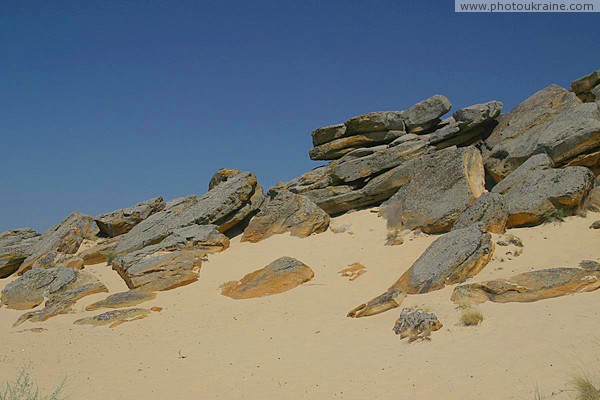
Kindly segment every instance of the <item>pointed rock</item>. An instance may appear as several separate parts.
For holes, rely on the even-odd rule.
[[[162,197],[157,197],[141,202],[131,207],[117,210],[109,213],[103,214],[94,219],[101,233],[107,236],[112,237],[124,234],[131,230],[134,226],[154,213],[165,208],[165,203]]]
[[[30,228],[24,228],[5,232],[0,235],[0,278],[5,278],[15,272],[27,257],[31,255],[41,235]]]

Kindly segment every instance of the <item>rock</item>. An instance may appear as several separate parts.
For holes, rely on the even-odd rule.
[[[37,260],[50,252],[54,251],[66,254],[73,254],[77,252],[82,241],[92,226],[93,220],[91,216],[82,214],[78,212],[74,212],[60,223],[52,227],[43,233],[33,248],[31,255],[24,260],[17,272],[21,274],[30,269]]]
[[[502,235],[498,240],[496,243],[500,246],[506,246],[513,245],[517,247],[523,248],[524,246],[520,238],[512,234],[508,234],[506,235]]]
[[[590,260],[583,260],[579,263],[579,267],[585,270],[594,271],[600,271],[600,263],[596,261]]]
[[[147,301],[153,300],[156,298],[156,294],[152,292],[148,292],[143,290],[136,289],[124,292],[116,293],[109,296],[105,299],[86,306],[86,311],[92,311],[104,308],[120,308],[131,307]]]
[[[406,229],[421,229],[427,233],[439,233],[449,231],[456,220],[485,190],[484,183],[484,172],[481,153],[474,147],[462,148],[452,147],[418,158],[412,167],[406,184],[402,185],[398,191],[381,206],[380,213],[387,221],[388,230],[395,231]]]
[[[459,286],[455,288],[451,298],[456,304],[466,301],[473,303],[481,303],[489,300],[496,303],[519,302],[531,302],[576,293],[593,291],[600,288],[600,270],[591,270],[579,268],[552,268],[519,274],[508,279],[501,279]]]
[[[360,263],[353,263],[338,272],[341,276],[342,277],[348,277],[349,282],[350,281],[354,281],[367,272],[366,267]]]
[[[498,101],[491,101],[486,103],[478,104],[463,108],[453,113],[453,117],[460,129],[466,131],[476,128],[493,120],[500,115],[503,107],[502,103]]]
[[[332,226],[330,223],[330,230],[335,234],[339,234],[347,232],[351,228],[351,224],[344,224],[337,226]]]
[[[509,213],[508,227],[514,227],[536,225],[558,216],[570,214],[574,214],[581,205],[592,187],[594,177],[591,171],[584,167],[569,167],[562,169],[553,169],[544,166],[551,162],[543,155],[537,155],[534,159],[515,170],[515,178],[508,177],[500,184],[493,188],[491,192],[503,194]]]
[[[530,157],[543,150],[537,148],[539,139],[547,132],[550,125],[560,114],[573,109],[580,105],[581,101],[572,93],[556,85],[553,85],[536,93],[515,108],[502,119],[491,135],[486,141],[486,145],[491,149],[489,155],[485,161],[487,170],[497,182],[501,181]]]
[[[403,112],[399,111],[384,111],[382,112],[373,112],[357,116],[350,119],[345,122],[346,130],[346,134],[353,134],[386,131],[404,131],[405,128]]]
[[[244,232],[241,241],[256,243],[273,235],[289,232],[293,236],[303,238],[309,236],[314,233],[320,233],[326,231],[329,225],[330,218],[328,214],[326,213],[308,198],[304,196],[295,194],[283,189],[279,189],[275,188],[270,190],[268,194],[268,198],[263,204],[260,210],[251,220]]]
[[[222,168],[215,173],[211,178],[209,185],[209,190],[213,189],[221,183],[226,181],[231,178],[241,173],[241,171],[237,169]]]
[[[343,124],[337,124],[339,125],[328,126],[322,127],[315,130],[311,133],[313,145],[318,146],[346,136],[346,126]]]
[[[597,176],[594,182],[594,185],[589,194],[588,199],[588,209],[592,211],[600,212],[600,176]]]
[[[74,321],[73,323],[77,325],[89,325],[98,326],[109,325],[110,328],[114,328],[126,322],[130,322],[148,317],[151,313],[151,311],[160,311],[158,310],[152,310],[136,308],[132,308],[130,309],[109,311],[99,315],[92,317],[85,318]]]
[[[32,269],[38,268],[47,269],[45,268],[66,267],[80,269],[84,268],[84,262],[82,258],[78,256],[74,255],[61,253],[54,251],[50,251],[35,260],[31,265]]]
[[[107,236],[112,237],[124,234],[131,230],[134,226],[154,213],[165,208],[165,203],[162,197],[157,197],[141,202],[131,207],[113,211],[114,212],[103,214],[94,219],[101,233]]]
[[[260,270],[255,271],[245,276],[239,281],[227,282],[221,286],[221,294],[234,299],[246,299],[266,296],[281,293],[292,289],[312,279],[314,274],[310,267],[295,259],[290,257],[281,257]]]
[[[491,235],[483,230],[480,225],[473,225],[466,228],[452,231],[436,239],[415,262],[390,289],[398,289],[408,294],[419,294],[441,289],[447,285],[463,282],[481,271],[490,260],[493,254],[494,246],[491,240]]]
[[[5,278],[15,272],[26,258],[31,255],[35,246],[39,240],[40,235],[31,228],[24,228],[10,231],[0,234],[0,278]]]
[[[571,84],[571,91],[575,93],[581,100],[585,102],[589,101],[593,101],[599,97],[594,97],[591,93],[600,83],[600,70],[597,70],[583,77],[578,79]]]
[[[324,208],[320,205],[338,196],[348,195],[352,196],[355,190],[352,186],[348,185],[341,185],[339,186],[331,186],[326,188],[313,190],[302,193],[306,197],[323,209]]]
[[[590,225],[590,229],[600,229],[600,220],[598,221],[596,221]]]
[[[309,151],[310,160],[331,160],[340,158],[346,154],[358,148],[359,148],[389,143],[406,133],[400,130],[392,130],[390,131],[380,131],[363,133],[341,138],[315,147]]]
[[[313,190],[322,189],[326,188],[332,184],[330,173],[331,168],[328,164],[324,166],[318,167],[286,183],[279,183],[277,186],[287,189],[294,193],[304,193]]]
[[[502,195],[495,193],[485,192],[470,206],[462,213],[453,226],[453,230],[465,228],[476,223],[481,223],[485,231],[499,234],[504,232],[508,219],[508,209]]]
[[[360,305],[349,312],[346,316],[353,318],[357,318],[376,315],[395,308],[399,307],[403,300],[406,298],[406,294],[400,290],[396,289],[391,289],[381,295],[376,297],[368,302]]]
[[[440,117],[447,113],[451,108],[451,102],[444,96],[440,95],[436,95],[428,99],[422,101],[416,104],[407,110],[403,112],[403,116],[407,132],[412,133],[425,133],[435,127],[440,123]]]
[[[108,240],[105,240],[85,250],[81,251],[77,254],[82,260],[84,265],[92,265],[101,263],[106,262],[110,263],[114,257],[116,247],[118,243],[118,237],[116,238],[112,238]]]
[[[207,253],[199,250],[179,250],[174,252],[164,253],[155,253],[144,256],[144,251],[132,253],[115,259],[112,264],[112,268],[118,272],[130,289],[142,288],[146,291],[160,291],[169,290],[195,282],[198,278],[197,272],[200,268],[202,263],[202,257]]]
[[[426,339],[430,336],[431,332],[441,329],[443,325],[434,314],[417,308],[404,308],[395,323],[393,330],[397,335],[400,335],[401,339],[409,337],[410,342],[419,339]]]
[[[175,229],[182,228],[192,225],[204,225],[213,224],[218,227],[219,232],[224,233],[231,229],[244,220],[252,216],[264,199],[264,194],[254,175],[248,172],[243,172],[218,185],[201,197],[192,196],[167,203],[165,209],[152,215],[137,225],[129,232],[122,236],[115,250],[118,255],[126,254],[150,245],[159,243],[171,234]]]

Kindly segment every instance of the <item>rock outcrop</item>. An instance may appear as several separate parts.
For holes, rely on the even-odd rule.
[[[122,236],[115,250],[118,255],[126,254],[160,242],[169,236],[176,229],[183,228],[194,225],[216,225],[219,232],[225,233],[254,214],[258,210],[264,199],[264,194],[254,175],[248,172],[242,172],[220,183],[201,197],[193,196],[173,200],[167,203],[165,209],[155,213],[135,226],[131,231]]]
[[[595,264],[593,269],[575,268],[553,268],[529,272],[514,276],[508,279],[501,279],[465,285],[457,286],[452,295],[452,300],[458,304],[462,302],[478,303],[489,301],[500,303],[515,302],[531,302],[576,293],[593,291],[600,288],[600,271]]]
[[[588,168],[582,167],[567,167],[563,169],[550,168],[552,161],[546,154],[540,154],[530,158],[491,190],[495,193],[502,194],[507,205],[509,214],[508,227],[514,227],[534,225],[551,219],[555,216],[574,214],[581,206],[593,184],[594,176]]]
[[[502,195],[495,193],[485,192],[470,206],[461,214],[453,226],[453,230],[466,228],[476,223],[480,223],[485,231],[499,234],[504,233],[508,220],[508,208]]]
[[[32,268],[36,261],[53,251],[64,254],[73,254],[77,252],[79,247],[91,228],[93,223],[93,217],[78,212],[74,212],[61,222],[43,233],[33,248],[31,254],[23,262],[18,269],[18,273],[21,274]]]
[[[288,232],[293,236],[302,238],[309,236],[314,233],[320,233],[326,231],[329,225],[330,216],[326,213],[308,198],[304,196],[295,194],[283,189],[274,188],[269,191],[267,200],[263,204],[260,210],[250,221],[242,236],[242,241],[251,242],[255,243],[274,235]]]
[[[440,233],[449,231],[460,215],[485,191],[484,171],[481,153],[474,147],[462,148],[452,147],[418,159],[412,167],[406,183],[388,200],[382,204],[380,214],[387,220],[388,230],[392,231],[406,229],[421,229],[427,233]]]
[[[40,234],[30,228],[24,228],[5,232],[0,235],[0,278],[5,278],[15,272],[27,257],[31,255],[35,246],[39,240]]]
[[[599,94],[600,88],[600,70],[597,70],[589,74],[574,81],[571,85],[571,91],[575,93],[581,100],[585,102],[589,102],[598,101],[600,98]]]
[[[141,202],[131,207],[117,210],[95,217],[95,221],[101,233],[109,237],[114,237],[129,232],[134,226],[154,213],[165,208],[165,203],[162,197],[156,197],[151,199]]]
[[[288,291],[312,279],[314,274],[310,267],[299,261],[290,257],[281,257],[260,270],[255,271],[245,276],[239,281],[235,281],[224,283],[221,287],[221,293],[225,296],[235,299],[246,299],[267,296]]]
[[[209,190],[213,189],[221,183],[226,181],[231,178],[241,173],[241,171],[237,169],[222,168],[215,173],[211,178],[209,185]]]

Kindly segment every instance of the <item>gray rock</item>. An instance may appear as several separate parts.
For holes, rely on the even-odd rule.
[[[94,219],[101,233],[110,237],[114,237],[126,233],[131,230],[134,226],[154,213],[165,208],[165,203],[162,197],[156,197],[151,199],[141,202],[131,207],[117,210],[110,213],[102,214]]]
[[[331,185],[332,184],[331,173],[331,169],[329,165],[318,167],[288,182],[278,184],[278,186],[287,189],[294,193],[304,193],[312,190],[323,189]]]
[[[399,307],[404,299],[406,298],[406,294],[400,290],[396,289],[389,290],[369,301],[356,307],[347,314],[347,317],[354,318],[358,318],[380,314],[386,311]]]
[[[441,329],[443,326],[435,314],[416,308],[405,308],[402,311],[393,328],[393,331],[402,338],[409,337],[410,341],[421,339],[427,339],[432,332]]]
[[[395,231],[406,229],[421,229],[427,233],[439,233],[449,231],[456,220],[485,190],[484,185],[484,172],[481,154],[475,147],[460,148],[452,147],[420,157],[414,165],[406,183],[389,199],[380,207],[380,213],[387,221],[388,230]]]
[[[548,132],[548,128],[559,115],[580,106],[581,102],[575,94],[555,85],[553,85],[536,93],[515,108],[502,119],[491,135],[486,141],[486,145],[491,149],[489,155],[485,161],[487,170],[494,178],[498,182],[507,176],[531,156],[542,151],[538,144],[541,137]],[[552,132],[551,136],[557,134]]]
[[[594,177],[591,171],[584,167],[569,167],[562,169],[555,169],[543,166],[551,163],[542,155],[538,155],[529,163],[524,164],[512,173],[518,175],[513,179],[510,174],[505,181],[493,188],[491,192],[503,194],[509,213],[508,227],[514,227],[535,225],[556,218],[560,218],[564,215],[573,215],[585,199],[593,184]]]
[[[215,173],[211,178],[209,185],[209,190],[211,190],[217,186],[221,183],[226,181],[242,172],[237,169],[222,168]]]
[[[463,108],[453,113],[453,117],[461,130],[468,130],[476,128],[493,120],[499,116],[504,105],[498,101],[491,101],[486,103],[478,104]]]
[[[289,232],[292,236],[301,237],[301,238],[309,236],[314,233],[320,233],[326,231],[329,225],[329,215],[327,214],[307,197],[293,193],[284,189],[280,189],[274,188],[269,191],[268,198],[263,204],[260,210],[251,220],[244,232],[241,240],[255,243],[276,234]]]
[[[594,185],[588,196],[588,209],[592,211],[599,212],[600,212],[600,176],[597,176],[594,182]]]
[[[31,255],[35,246],[41,235],[29,227],[10,231],[0,234],[0,278],[5,278],[15,272],[26,258]]]
[[[592,229],[600,229],[600,220],[598,220],[591,224],[589,228]]]
[[[346,131],[346,126],[343,124],[337,124],[339,125],[327,126],[318,128],[311,133],[313,145],[318,146],[334,140],[339,139],[348,135]]]
[[[552,166],[552,161],[546,154],[540,154],[532,156],[521,165],[492,189],[492,192],[503,194],[507,192],[511,187],[516,185],[525,180],[529,174],[534,171],[550,169]]]
[[[130,322],[146,318],[150,315],[152,311],[158,311],[161,309],[152,307],[152,309],[130,308],[131,309],[115,310],[110,311],[94,316],[76,320],[72,324],[81,325],[85,325],[100,326],[109,325],[109,328],[114,328],[124,323]]]
[[[447,113],[451,108],[451,102],[444,96],[440,95],[436,95],[428,99],[421,101],[402,113],[406,127],[407,132],[412,133],[425,133],[435,127],[440,123],[440,117]]]
[[[593,89],[599,85],[600,85],[600,69],[589,74],[574,81],[571,85],[571,91],[575,93],[579,98],[585,102],[590,101],[594,101],[594,98],[590,95]]]
[[[155,299],[156,295],[155,293],[137,289],[130,290],[113,294],[100,301],[91,304],[86,307],[86,311],[92,311],[104,308],[123,308],[130,307]]]
[[[453,226],[453,230],[465,228],[479,222],[486,231],[499,234],[504,232],[508,219],[508,208],[501,194],[495,193],[485,192],[470,206],[463,212]]]
[[[50,252],[54,251],[66,254],[73,254],[77,252],[81,243],[88,233],[92,226],[93,222],[93,217],[76,212],[74,212],[60,223],[50,228],[42,234],[32,250],[32,253],[23,262],[18,269],[18,273],[21,274],[30,269],[37,260]]]
[[[340,196],[347,195],[351,195],[356,190],[354,187],[347,185],[342,185],[338,186],[332,186],[321,189],[310,190],[301,194],[305,196],[320,207],[322,208],[321,205],[331,199]]]
[[[171,234],[175,229],[182,228],[192,225],[217,225],[219,232],[226,232],[255,212],[264,199],[264,194],[254,175],[248,172],[243,172],[221,183],[201,197],[191,196],[167,203],[165,209],[152,215],[137,225],[129,232],[121,237],[120,241],[115,250],[116,254],[125,254],[153,244],[159,243]]]
[[[309,151],[309,155],[312,160],[331,160],[340,158],[346,154],[358,148],[371,146],[389,143],[406,133],[400,130],[391,130],[389,131],[381,131],[362,133],[338,139],[332,141],[315,147]]]
[[[381,112],[373,112],[361,115],[351,118],[345,122],[346,130],[346,134],[354,134],[370,132],[387,131],[392,130],[401,131],[405,131],[403,112],[399,111],[383,111]]]

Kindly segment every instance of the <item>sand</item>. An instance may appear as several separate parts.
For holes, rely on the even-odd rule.
[[[76,313],[60,316],[40,324],[26,323],[14,329],[11,325],[22,312],[0,308],[0,381],[15,377],[20,367],[27,366],[43,390],[49,390],[62,379],[67,378],[66,391],[74,399],[300,399],[532,399],[536,386],[553,399],[570,399],[567,383],[573,370],[586,367],[600,374],[600,290],[525,304],[503,304],[485,303],[480,306],[486,320],[478,327],[464,327],[459,324],[460,313],[449,300],[453,287],[423,295],[409,296],[402,306],[426,305],[445,326],[427,342],[406,343],[391,331],[401,308],[375,316],[359,319],[346,318],[348,310],[384,292],[418,257],[436,236],[420,235],[399,246],[385,246],[385,222],[369,209],[332,219],[333,226],[351,225],[348,232],[335,234],[330,231],[303,239],[280,234],[256,244],[242,243],[236,237],[227,251],[208,257],[201,270],[198,283],[158,294],[157,299],[139,306],[164,308],[149,317],[113,328],[72,325],[74,320],[103,312],[84,312],[85,306],[106,296],[98,293],[77,302]],[[600,214],[590,212],[586,218],[572,217],[562,223],[509,231],[521,238],[525,246],[520,257],[505,256],[511,248],[497,246],[493,261],[470,283],[548,267],[575,266],[583,259],[600,260],[600,231],[587,228]],[[217,288],[224,282],[236,280],[282,256],[296,257],[315,270],[314,280],[285,293],[259,299],[235,300],[222,296]],[[109,287],[111,293],[127,289],[123,282],[105,263],[86,267]],[[357,261],[365,265],[368,272],[354,281],[341,277],[337,272]],[[36,327],[48,329],[42,333],[24,330]],[[11,278],[0,281],[1,290]]]

